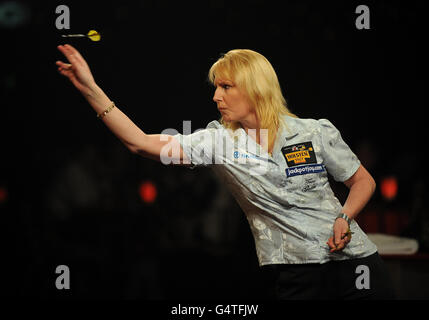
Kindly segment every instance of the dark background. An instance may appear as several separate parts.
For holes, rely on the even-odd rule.
[[[147,133],[158,133],[169,127],[182,132],[182,121],[192,120],[192,132],[220,116],[211,98],[214,92],[207,80],[208,70],[221,54],[236,48],[248,48],[262,53],[273,64],[291,110],[302,118],[330,118],[379,184],[384,177],[396,177],[399,186],[397,197],[387,202],[378,189],[362,215],[376,215],[381,222],[378,226],[360,225],[366,231],[390,233],[418,239],[422,253],[429,251],[429,219],[424,197],[427,191],[426,168],[427,148],[423,103],[423,82],[418,72],[422,67],[420,44],[423,40],[422,2],[404,1],[288,1],[270,2],[259,0],[174,2],[148,1],[23,2],[11,1],[0,3],[0,28],[2,43],[0,132],[2,139],[0,166],[2,245],[2,296],[63,299],[74,298],[137,298],[141,299],[230,298],[265,298],[264,279],[259,270],[252,236],[245,216],[233,199],[207,168],[190,169],[169,167],[130,153],[107,129],[76,89],[57,72],[55,61],[63,58],[55,46],[65,43],[74,45],[87,60],[98,84],[123,112]],[[71,273],[71,290],[55,289],[55,267],[67,264]],[[71,15],[71,30],[57,30],[55,8],[61,4],[68,5]],[[355,8],[361,4],[369,5],[371,30],[357,30]],[[143,181],[151,181],[158,188],[155,203],[146,203],[140,198],[139,187]],[[102,41],[60,38],[63,33],[87,33],[91,28],[101,32]],[[341,201],[347,195],[344,185],[332,184]],[[389,229],[383,218],[386,212],[390,212],[396,227]]]

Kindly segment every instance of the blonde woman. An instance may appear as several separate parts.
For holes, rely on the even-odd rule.
[[[70,45],[62,45],[57,48],[64,54],[69,63],[57,62],[59,72],[68,78],[87,100],[102,121],[124,144],[132,152],[154,160],[193,167],[200,165],[209,165],[223,180],[245,213],[254,236],[257,256],[260,266],[272,273],[272,288],[277,299],[387,299],[393,297],[382,261],[377,253],[377,249],[360,228],[354,219],[366,204],[374,192],[376,183],[344,141],[339,132],[329,120],[300,119],[288,110],[274,69],[265,57],[253,50],[232,50],[225,54],[210,68],[209,79],[216,88],[213,99],[221,115],[219,121],[211,121],[205,129],[189,135],[175,134],[147,134],[138,127],[111,101],[97,85],[86,62],[79,52]],[[328,172],[336,180],[344,183],[349,189],[349,194],[343,206],[331,190],[328,180]]]

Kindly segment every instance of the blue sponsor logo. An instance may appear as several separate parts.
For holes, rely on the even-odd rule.
[[[236,159],[242,158],[247,159],[260,159],[260,157],[256,155],[244,153],[240,153],[239,151],[234,151],[233,156]]]
[[[322,164],[310,164],[308,165],[300,166],[286,169],[286,173],[287,177],[293,177],[293,176],[309,174],[314,173],[319,173],[325,171],[325,166]]]

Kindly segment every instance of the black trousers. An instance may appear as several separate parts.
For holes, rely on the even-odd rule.
[[[367,257],[340,261],[332,261],[322,264],[288,264],[270,265],[262,267],[265,278],[269,283],[268,287],[270,297],[279,300],[307,300],[311,299],[318,300],[334,299],[341,300],[386,300],[395,299],[392,283],[383,262],[377,252]]]

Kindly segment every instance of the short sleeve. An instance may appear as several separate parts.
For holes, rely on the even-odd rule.
[[[206,166],[215,163],[214,157],[215,153],[215,143],[218,129],[217,129],[220,124],[216,121],[212,121],[207,125],[206,129],[198,130],[191,134],[187,135],[177,134],[173,136],[180,144],[184,153],[185,153],[191,164],[190,168],[192,169],[198,166]]]
[[[331,174],[336,181],[343,182],[347,180],[356,172],[360,165],[360,161],[359,160],[342,138],[340,133],[336,127],[327,119],[320,119],[319,122],[321,132],[322,154],[324,164],[329,174]]]

